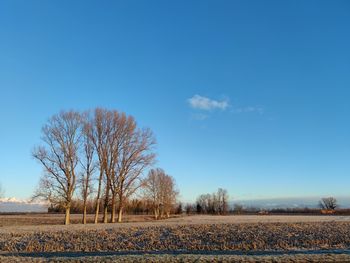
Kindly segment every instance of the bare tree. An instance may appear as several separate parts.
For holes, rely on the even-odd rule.
[[[329,210],[334,210],[338,207],[337,200],[335,198],[331,197],[325,197],[327,198],[322,198],[319,203],[319,205],[322,209]]]
[[[113,223],[115,222],[116,206],[117,196],[119,192],[119,175],[117,170],[118,162],[121,158],[122,147],[125,139],[129,136],[128,131],[130,125],[133,125],[133,117],[127,117],[124,113],[120,113],[116,111],[112,111],[111,114],[112,126],[111,124],[110,135],[108,141],[108,161],[109,159],[108,166],[106,172],[109,178],[109,186],[111,193],[111,217],[110,221]]]
[[[115,222],[115,215],[117,202],[118,200],[118,221],[122,221],[122,213],[124,204],[129,197],[140,187],[140,177],[144,169],[153,162],[155,156],[152,152],[153,145],[155,144],[152,133],[148,130],[142,130],[138,129],[134,118],[114,110],[96,109],[92,118],[87,122],[90,123],[89,130],[90,137],[96,151],[100,172],[98,187],[97,191],[95,221],[97,224],[99,210],[99,206],[101,201],[102,183],[104,182],[104,202],[103,222],[107,222],[108,207],[111,207],[111,222]]]
[[[212,202],[211,201],[211,195],[209,194],[201,194],[197,199],[197,212],[200,213],[210,213],[211,207],[210,207]]]
[[[210,206],[210,210],[212,214],[220,214],[220,205],[219,198],[217,194],[217,193],[213,192],[215,193],[212,193],[211,197],[210,201],[211,199]]]
[[[222,215],[228,213],[228,195],[227,190],[220,188],[219,188],[217,192],[217,196],[219,204],[219,209],[218,213]]]
[[[124,135],[125,123],[127,118],[125,114],[114,111],[100,109],[95,110],[95,118],[96,122],[97,134],[98,136],[100,132],[102,136],[97,137],[97,141],[96,146],[101,148],[97,151],[99,156],[101,174],[104,174],[105,187],[104,204],[103,222],[107,223],[108,208],[110,205],[112,209],[111,214],[111,222],[115,222],[115,204],[118,186],[116,182],[116,168],[117,162],[120,157],[121,139]],[[112,196],[109,196],[111,192]]]
[[[141,176],[144,170],[151,165],[152,165],[155,159],[155,155],[153,152],[153,148],[156,143],[152,132],[148,129],[138,129],[136,123],[132,117],[128,117],[126,122],[125,129],[122,129],[121,141],[118,143],[119,147],[118,152],[118,158],[115,171],[117,183],[118,209],[118,222],[122,222],[122,217],[124,205],[128,198],[136,192],[136,190],[140,188],[142,184]]]
[[[83,127],[82,140],[82,157],[80,158],[80,162],[82,169],[79,180],[82,199],[83,199],[83,216],[82,223],[86,225],[87,215],[87,202],[89,197],[92,192],[93,188],[92,184],[93,174],[96,169],[96,164],[94,161],[94,155],[95,149],[91,139],[90,133],[91,129],[89,124],[91,123],[85,122]],[[83,116],[86,117],[85,113]]]
[[[180,216],[183,212],[183,206],[181,202],[180,201],[177,205],[175,212],[175,214],[180,214]]]
[[[108,137],[110,125],[108,125],[108,112],[107,110],[96,108],[93,117],[87,116],[86,122],[88,123],[87,128],[87,133],[90,137],[91,141],[93,144],[97,154],[99,171],[98,184],[96,200],[95,216],[94,221],[95,224],[98,223],[98,219],[100,207],[101,199],[102,188],[103,178],[104,177],[107,164],[107,153]],[[107,188],[106,192],[104,212],[104,220],[108,219],[106,217],[108,202],[108,194],[109,190]]]
[[[47,171],[44,171],[44,175],[40,178],[38,185],[36,188],[34,193],[31,198],[31,201],[38,199],[46,201],[50,204],[51,207],[58,206],[62,205],[62,199],[60,195],[59,196],[58,191],[55,191],[54,186],[51,179],[50,179]]]
[[[43,145],[38,147],[33,150],[33,157],[39,161],[43,165],[45,173],[45,177],[40,181],[51,189],[49,190],[45,189],[49,198],[55,197],[56,201],[61,202],[65,208],[65,224],[70,224],[70,210],[72,198],[76,187],[76,169],[78,162],[78,152],[80,144],[81,132],[81,117],[79,113],[74,111],[67,112],[62,112],[50,118],[48,122],[42,129],[42,137]]]
[[[189,215],[193,213],[196,209],[197,208],[193,205],[189,203],[187,203],[185,207],[185,211],[187,215]]]
[[[179,193],[176,189],[175,183],[175,179],[169,175],[166,175],[163,179],[162,177],[161,184],[163,185],[162,190],[162,197],[163,195],[162,202],[161,217],[165,216],[164,215],[168,218],[170,217],[170,214],[173,208],[176,203],[176,200]]]
[[[219,188],[217,192],[212,194],[204,194],[200,195],[197,199],[196,206],[197,204],[197,213],[221,214],[227,214],[228,210],[228,195],[227,190],[220,188]]]
[[[126,131],[131,120],[134,120],[130,117],[126,117],[125,113],[120,113],[116,111],[112,111],[100,109],[95,110],[95,126],[93,138],[95,147],[98,149],[97,153],[99,157],[100,169],[100,178],[104,177],[104,193],[105,191],[104,200],[104,211],[103,220],[106,224],[107,220],[108,207],[111,206],[111,222],[115,223],[115,218],[116,196],[117,196],[119,187],[118,182],[118,175],[116,170],[118,159],[119,159],[123,141],[128,135]],[[99,183],[99,189],[101,185],[101,180]]]
[[[159,177],[164,175],[165,173],[162,169],[158,168],[156,169],[151,169],[149,172],[147,177],[144,182],[144,192],[146,199],[150,199],[153,205],[154,216],[156,220],[157,219],[159,218],[161,201],[161,189]]]
[[[165,214],[168,218],[172,209],[176,203],[176,199],[178,195],[178,191],[175,188],[175,182],[174,178],[168,175],[161,169],[159,168],[155,169],[151,169],[148,174],[147,178],[145,179],[143,187],[144,191],[144,196],[152,201],[155,220],[156,219],[162,218]]]
[[[235,212],[233,213],[240,214],[244,211],[244,210],[243,206],[240,204],[235,204],[234,207],[233,211]]]

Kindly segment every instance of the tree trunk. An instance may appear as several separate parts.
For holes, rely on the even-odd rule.
[[[118,207],[118,217],[117,222],[120,223],[122,222],[122,217],[124,202],[122,187],[121,186],[120,192],[118,194],[118,202],[119,200]]]
[[[100,197],[102,181],[103,173],[101,172],[100,171],[99,182],[97,195],[96,206],[94,222],[96,224],[98,223],[98,219],[100,206]]]
[[[70,223],[70,207],[67,207],[65,213],[65,225],[69,225]]]
[[[122,222],[122,218],[123,208],[120,204],[118,211],[118,223],[121,223]]]
[[[116,211],[115,202],[115,194],[112,194],[112,198],[111,209],[111,223],[115,223],[115,209]]]
[[[83,222],[81,223],[86,224],[87,219],[86,221],[87,213],[87,208],[86,201],[84,202],[83,215]]]
[[[100,207],[100,203],[99,198],[97,200],[95,214],[94,223],[97,224],[98,222],[99,211]]]
[[[110,190],[109,185],[109,181],[107,178],[106,192],[105,197],[104,208],[104,212],[103,221],[104,223],[108,223],[108,210],[109,196],[109,192]]]
[[[104,206],[103,222],[104,223],[108,223],[108,217],[107,219],[108,215],[108,207],[106,206]]]
[[[156,208],[154,208],[154,214],[155,220],[157,220],[159,215],[158,209]]]

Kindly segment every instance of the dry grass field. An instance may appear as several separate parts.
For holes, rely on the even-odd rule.
[[[93,224],[83,225],[77,224],[66,226],[53,224],[62,220],[62,215],[14,215],[8,216],[2,215],[0,219],[0,262],[61,262],[65,261],[78,262],[93,262],[98,261],[117,262],[233,262],[319,262],[350,261],[350,217],[344,216],[207,216],[189,216],[172,218],[160,221],[152,221],[150,217],[138,216],[131,216],[127,218],[128,222],[120,224]],[[79,216],[74,216],[74,220],[80,220]],[[21,225],[22,220],[27,221]]]
[[[16,214],[0,215],[0,227],[9,226],[16,226],[37,225],[59,225],[63,224],[64,220],[64,214],[30,213],[25,214]],[[126,222],[138,222],[153,221],[153,217],[149,215],[125,215],[123,219]],[[82,220],[82,214],[71,214],[71,224],[81,224]],[[87,223],[93,223],[94,215],[87,215]]]
[[[88,224],[85,226],[81,224],[82,216],[79,214],[71,214],[71,221],[72,225],[67,227],[70,229],[87,229],[111,227],[143,226],[148,225],[160,225],[197,224],[223,224],[250,223],[273,223],[316,222],[350,222],[350,216],[308,215],[292,215],[288,216],[284,215],[245,215],[225,216],[205,215],[183,216],[173,216],[167,220],[155,221],[151,215],[127,215],[123,216],[123,224],[100,224],[96,225],[92,224],[94,215],[88,215]],[[42,225],[41,229],[45,229],[47,225],[52,229],[62,229],[64,220],[64,214],[34,214],[27,213],[29,214],[18,214],[0,215],[0,229],[9,229],[6,227],[14,227],[17,229],[31,229],[35,230],[37,225]]]

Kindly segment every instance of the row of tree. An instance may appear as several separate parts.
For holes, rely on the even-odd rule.
[[[229,211],[229,206],[228,201],[229,197],[227,191],[227,190],[220,188],[217,190],[218,191],[211,194],[205,194],[201,195],[197,198],[196,205],[196,209],[197,213],[202,214],[215,214],[224,215],[228,213]]]
[[[74,111],[62,112],[51,117],[42,129],[42,144],[33,150],[33,155],[43,166],[44,172],[33,198],[43,198],[55,206],[63,207],[65,211],[65,224],[69,224],[72,204],[78,188],[83,204],[83,223],[86,223],[88,202],[94,192],[95,194],[95,211],[94,222],[98,223],[100,210],[103,205],[103,223],[108,223],[108,213],[110,213],[110,222],[115,222],[117,213],[117,221],[121,222],[124,209],[127,202],[136,192],[141,191],[146,197],[152,201],[155,217],[159,218],[170,213],[170,207],[176,200],[177,192],[175,188],[175,183],[173,178],[160,169],[151,169],[146,180],[142,176],[144,171],[153,165],[155,161],[154,147],[156,142],[153,134],[150,129],[139,128],[134,118],[118,111],[98,108],[92,111],[80,112]]]
[[[300,213],[304,214],[307,213],[311,214],[326,213],[334,213],[335,209],[339,207],[337,201],[334,197],[325,197],[320,200],[318,205],[320,209],[314,208],[302,207],[304,208],[276,208],[268,210],[256,207],[245,207],[238,203],[231,205],[229,205],[228,201],[229,197],[225,189],[219,188],[216,193],[208,194],[203,194],[199,196],[194,204],[189,203],[185,205],[184,210],[186,214],[211,214],[215,215],[238,214],[243,214],[270,213],[282,213],[280,214],[289,213],[289,214],[296,213]],[[176,210],[182,210],[181,203]]]
[[[157,209],[152,200],[147,199],[143,196],[135,195],[135,196],[127,200],[124,206],[124,213],[128,215],[152,215],[155,219],[155,209]],[[73,198],[71,206],[71,214],[83,214],[84,209],[83,200],[78,197]],[[179,207],[182,207],[181,203],[175,203],[170,206],[170,210],[168,213],[164,212],[163,214],[163,218],[167,218],[167,214],[180,214],[184,211],[181,208],[179,211]],[[65,209],[62,205],[58,204],[50,204],[48,207],[48,213],[64,213]],[[89,216],[95,213],[95,209],[96,201],[92,198],[87,201],[86,209]],[[88,217],[88,222],[93,222],[93,218]],[[157,219],[161,219],[160,215]],[[111,210],[110,206],[108,209]]]

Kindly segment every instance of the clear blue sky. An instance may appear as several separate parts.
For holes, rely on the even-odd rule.
[[[150,127],[158,139],[158,165],[176,178],[183,200],[194,200],[199,193],[211,192],[220,187],[226,188],[232,197],[241,199],[301,196],[348,195],[350,191],[350,1],[180,1],[30,1],[2,0],[0,4],[0,180],[8,196],[23,198],[31,196],[41,174],[41,167],[31,156],[32,147],[40,142],[41,127],[50,116],[63,109],[86,109],[98,106],[117,109],[135,116],[140,125]]]

